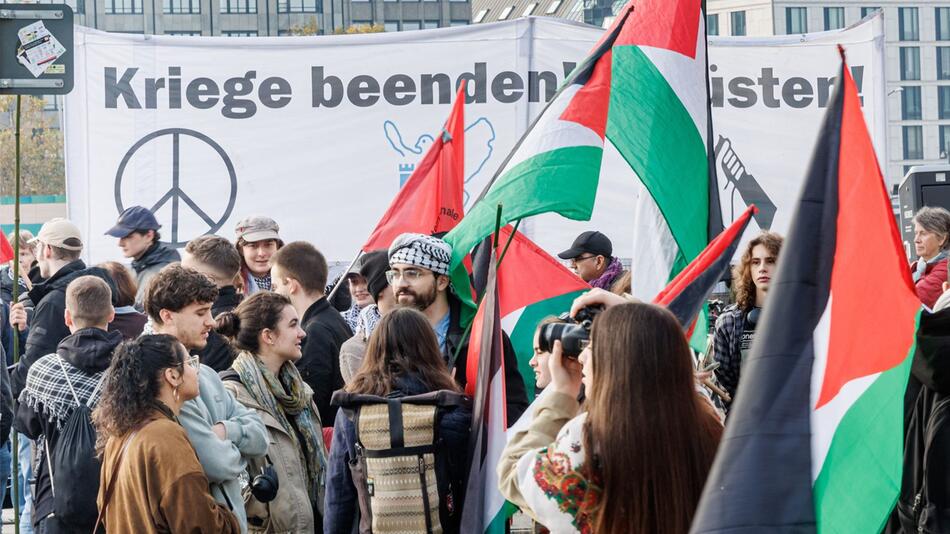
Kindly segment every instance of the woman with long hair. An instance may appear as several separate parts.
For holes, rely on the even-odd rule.
[[[345,388],[345,392],[393,398],[397,398],[443,390],[460,393],[460,389],[450,374],[441,354],[435,333],[425,316],[421,312],[408,308],[397,308],[382,317],[369,339],[365,356],[358,372]],[[356,432],[354,424],[347,416],[344,410],[339,410],[336,417],[328,467],[324,528],[325,534],[350,532],[357,513],[357,492],[350,469],[350,462],[356,461]],[[472,412],[467,407],[461,406],[446,412],[439,422],[438,433],[447,451],[466,451]],[[464,453],[447,455],[450,487],[460,490],[453,494],[455,506],[461,506],[461,497],[467,468]],[[453,526],[442,524],[446,532],[453,532]]]
[[[104,378],[101,400],[92,415],[97,432],[97,447],[102,461],[98,502],[101,517],[107,532],[157,533],[162,532],[241,533],[238,520],[227,508],[215,502],[209,491],[209,482],[185,431],[176,420],[183,403],[198,396],[198,356],[189,357],[183,345],[170,335],[147,335],[122,344],[117,348]]]
[[[235,246],[241,258],[240,283],[243,293],[248,296],[260,291],[268,291],[272,289],[270,267],[270,261],[275,252],[283,247],[284,243],[279,236],[279,226],[273,219],[263,216],[252,216],[242,219],[235,227]]]
[[[606,310],[595,319],[589,345],[576,361],[563,356],[558,341],[549,359],[553,391],[542,396],[529,429],[516,434],[503,453],[499,471],[501,481],[514,469],[517,484],[501,485],[502,494],[553,532],[680,534],[688,531],[723,429],[711,406],[696,392],[692,355],[680,324],[668,311],[650,304],[623,303]],[[585,410],[579,414],[578,396],[583,382],[586,395]]]
[[[313,532],[319,520],[323,494],[322,480],[326,461],[326,453],[318,411],[313,401],[313,391],[303,380],[294,363],[301,358],[301,342],[305,336],[294,308],[288,298],[269,291],[264,291],[253,294],[232,311],[218,315],[218,332],[230,338],[239,352],[230,369],[222,373],[223,384],[235,396],[236,400],[259,415],[268,429],[270,440],[266,456],[249,462],[249,468],[251,478],[271,466],[277,478],[278,490],[269,501],[258,492],[245,491],[245,504],[250,532]]]

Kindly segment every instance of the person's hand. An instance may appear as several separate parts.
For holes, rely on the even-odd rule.
[[[29,272],[30,270],[29,265],[23,264],[25,263],[20,263],[19,266],[20,277],[23,281],[27,288],[27,290],[31,290],[33,285],[31,279],[30,281]]]
[[[587,307],[601,305],[606,309],[616,305],[633,302],[625,297],[612,293],[600,288],[595,288],[577,297],[573,302],[570,312],[570,316],[574,317],[578,311]]]
[[[212,426],[212,430],[217,437],[221,440],[224,441],[228,439],[227,435],[227,431],[223,423],[220,422]]]
[[[579,396],[583,378],[582,371],[582,365],[578,360],[564,356],[562,349],[562,345],[560,340],[556,340],[548,360],[548,364],[551,376],[551,387],[557,392],[563,393],[570,396],[575,399]]]
[[[27,313],[23,303],[15,303],[10,307],[9,324],[20,332],[27,328]]]

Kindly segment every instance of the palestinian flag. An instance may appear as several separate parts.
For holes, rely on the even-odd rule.
[[[606,143],[621,154],[652,195],[676,245],[675,266],[682,268],[704,248],[709,239],[711,213],[718,221],[719,210],[710,211],[710,193],[719,191],[710,180],[708,137],[709,120],[704,19],[701,0],[633,0],[624,7],[595,49],[575,70],[524,135],[464,220],[445,237],[454,247],[453,263],[456,267],[469,250],[495,229],[497,205],[504,205],[502,223],[552,211],[575,220],[589,220],[593,207]],[[650,299],[672,278],[674,263],[665,267],[664,279]],[[713,236],[721,230],[721,222],[711,232]]]
[[[657,296],[653,303],[665,307],[672,312],[687,331],[692,331],[698,314],[703,308],[707,298],[729,267],[744,232],[756,210],[753,204],[724,231],[718,236],[664,289]]]
[[[897,498],[901,484],[903,437],[903,397],[908,377],[919,306],[878,162],[864,121],[856,85],[843,61],[835,94],[829,106],[797,208],[748,360],[743,362],[742,379],[721,444],[695,518],[692,533],[789,532],[862,533],[880,532]]]
[[[524,380],[529,397],[533,399],[535,388],[534,372],[528,364],[533,355],[534,332],[542,319],[568,311],[574,299],[590,287],[556,260],[522,234],[508,226],[499,231],[498,247],[492,256],[498,263],[488,268],[496,267],[495,284],[488,280],[484,297],[472,328],[472,334],[467,362],[467,394],[477,396],[481,378],[481,366],[485,365],[483,353],[479,349],[483,344],[477,333],[485,328],[484,310],[490,303],[489,289],[496,285],[500,324],[507,332],[517,355],[519,370]],[[493,444],[493,454],[487,455],[483,461],[484,484],[476,491],[482,492],[481,513],[483,530],[470,530],[476,532],[504,533],[506,520],[514,510],[513,505],[508,505],[498,490],[497,477],[497,460],[509,437],[515,430],[508,429],[504,388],[495,389],[494,382],[503,380],[503,374],[496,374],[491,387],[491,411],[487,417],[499,424],[490,428],[489,442]],[[531,407],[522,417],[530,417]]]
[[[362,248],[363,253],[378,249],[387,249],[397,236],[408,231],[430,235],[450,231],[463,218],[464,173],[464,96],[465,86],[464,82],[460,85],[451,113],[442,130],[412,174],[400,190]]]

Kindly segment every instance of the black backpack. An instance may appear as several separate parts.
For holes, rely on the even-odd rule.
[[[358,495],[361,533],[384,534],[409,531],[425,533],[457,532],[461,513],[463,488],[451,488],[447,455],[465,452],[445,450],[439,431],[441,417],[448,411],[469,402],[462,394],[444,390],[425,394],[395,398],[349,393],[338,391],[333,394],[332,404],[343,409],[346,416],[354,423],[356,436],[356,458],[352,459],[349,466]]]
[[[98,516],[97,497],[99,491],[101,464],[97,456],[95,447],[97,435],[91,420],[91,413],[93,402],[103,382],[101,378],[86,404],[81,403],[69,379],[64,360],[59,358],[60,366],[63,370],[65,379],[76,403],[62,426],[55,449],[51,453],[47,439],[46,444],[46,459],[50,477],[53,500],[53,512],[60,521],[72,525],[95,525]]]

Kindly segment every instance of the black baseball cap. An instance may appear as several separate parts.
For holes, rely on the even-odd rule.
[[[587,231],[580,234],[574,241],[570,248],[558,254],[558,257],[565,260],[576,258],[586,252],[596,255],[601,255],[607,257],[612,257],[612,243],[605,235],[598,231]]]
[[[126,237],[136,230],[159,230],[161,226],[151,211],[142,206],[132,206],[121,213],[115,226],[109,229],[105,234],[119,239]]]
[[[388,249],[379,249],[365,254],[360,258],[362,262],[358,273],[365,278],[367,282],[367,290],[376,302],[380,293],[390,285],[386,278],[386,272],[390,269],[389,264]]]

